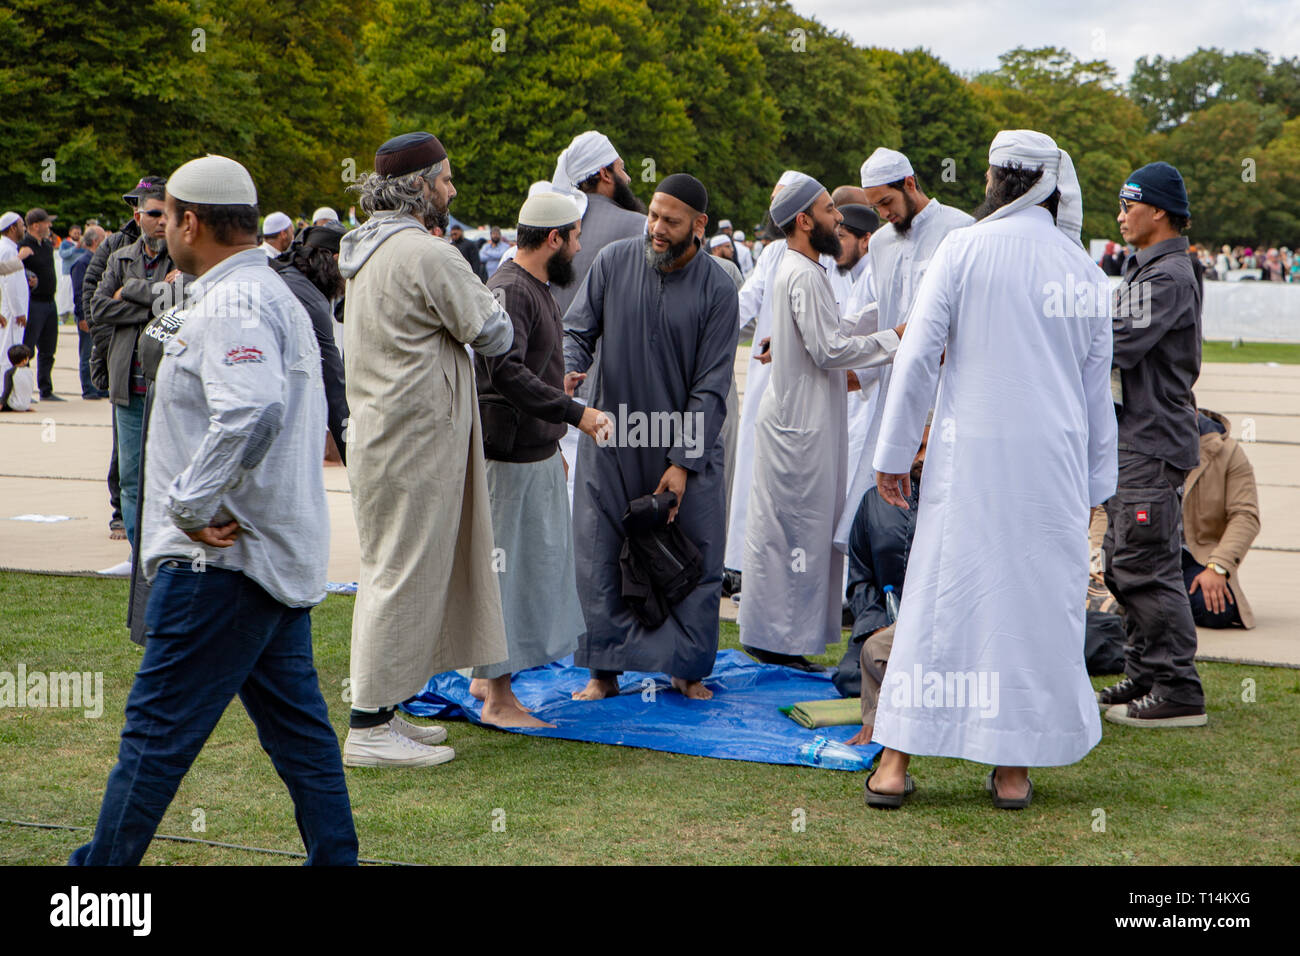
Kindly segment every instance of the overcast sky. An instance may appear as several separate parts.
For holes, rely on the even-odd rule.
[[[954,0],[916,0],[888,4],[878,0],[791,0],[793,9],[851,37],[859,46],[880,46],[900,50],[923,46],[962,74],[996,68],[999,54],[1015,47],[1061,46],[1083,60],[1105,58],[1117,69],[1120,80],[1127,82],[1135,60],[1142,56],[1183,57],[1201,46],[1222,48],[1231,52],[1263,48],[1275,56],[1300,54],[1300,0],[1115,0],[1105,4],[1090,0],[980,0],[971,3]]]

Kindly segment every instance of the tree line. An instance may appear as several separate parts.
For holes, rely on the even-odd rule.
[[[1300,163],[1300,59],[1202,49],[1182,59],[1143,58],[1125,83],[1105,60],[1083,61],[1061,48],[1012,49],[993,71],[962,77],[927,51],[865,48],[777,0],[320,0],[308,4],[279,0],[141,0],[129,9],[99,0],[12,0],[0,12],[0,88],[8,93],[0,125],[7,148],[0,157],[0,204],[17,210],[39,205],[70,221],[95,216],[111,224],[127,212],[119,197],[143,173],[165,174],[190,157],[213,151],[238,158],[255,177],[264,208],[302,214],[319,205],[349,206],[348,186],[370,167],[375,147],[390,134],[420,128],[435,132],[448,147],[458,191],[452,211],[465,222],[510,224],[530,182],[550,177],[557,154],[577,132],[597,127],[614,141],[643,200],[663,174],[688,170],[709,185],[712,211],[750,228],[762,219],[772,184],[784,168],[799,168],[831,186],[857,182],[861,160],[881,144],[907,152],[927,193],[970,211],[981,199],[988,143],[999,128],[1030,127],[1050,134],[1072,155],[1084,193],[1084,238],[1119,238],[1114,218],[1119,184],[1139,164],[1162,158],[1182,170],[1191,196],[1194,241],[1300,245],[1300,178],[1286,174]]]

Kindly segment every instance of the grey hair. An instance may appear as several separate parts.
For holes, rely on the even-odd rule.
[[[84,229],[81,243],[83,248],[88,248],[92,241],[99,242],[106,236],[106,231],[101,227],[97,225],[89,225]]]
[[[358,183],[348,189],[359,193],[359,205],[368,216],[380,210],[410,215],[422,222],[436,214],[434,203],[424,195],[421,183],[425,180],[432,184],[443,168],[443,160],[426,168],[398,176],[386,176],[373,172],[368,174]]]

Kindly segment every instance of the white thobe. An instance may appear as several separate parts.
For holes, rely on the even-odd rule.
[[[867,433],[870,425],[873,398],[879,373],[886,365],[854,369],[861,389],[848,394],[847,432],[848,450],[846,484],[858,472],[860,461],[865,453]],[[864,256],[850,272],[853,283],[848,297],[841,305],[842,330],[848,335],[867,335],[878,331],[878,310],[872,270],[868,256]]]
[[[747,277],[752,271],[754,267],[754,263],[753,256],[749,248],[741,242],[734,242],[737,259],[736,263],[743,276]]]
[[[1048,211],[1037,206],[951,234],[936,252],[911,310],[903,345],[898,352],[874,458],[874,469],[894,475],[910,471],[937,381],[938,395],[896,634],[878,706],[873,740],[905,753],[957,757],[993,765],[1042,766],[1070,764],[1082,758],[1101,738],[1099,716],[1084,657],[1089,508],[1106,500],[1117,487],[1117,429],[1110,388],[1111,324],[1107,278],[1080,247],[1056,228]]]
[[[767,243],[752,271],[739,292],[739,320],[742,331],[753,322],[753,349],[746,374],[742,409],[736,442],[735,473],[733,478],[724,564],[727,568],[743,571],[746,513],[754,466],[754,429],[759,403],[769,380],[771,365],[759,362],[756,356],[761,339],[769,336],[772,323],[772,305],[769,293],[783,259],[787,244],[783,238]],[[821,262],[825,270],[834,270],[834,259],[822,254]]]
[[[878,304],[878,329],[895,328],[904,322],[915,293],[936,249],[947,234],[974,221],[972,217],[957,209],[942,205],[932,198],[916,215],[907,236],[900,236],[892,225],[883,226],[872,236],[869,253]],[[891,365],[878,369],[869,423],[864,440],[865,454],[860,456],[857,471],[850,475],[847,506],[835,534],[835,546],[845,552],[858,502],[875,481],[870,462],[877,440],[883,408],[892,374]]]
[[[23,268],[0,277],[0,314],[6,323],[0,330],[0,376],[10,367],[7,353],[11,345],[22,343],[24,331],[15,321],[16,316],[27,316],[30,290],[27,280],[27,270]],[[9,236],[0,236],[0,261],[17,258],[18,246]]]
[[[844,503],[847,455],[846,426],[847,370],[887,363],[898,348],[899,336],[892,329],[864,337],[844,335],[826,268],[797,251],[787,248],[772,286],[772,360],[770,382],[760,402],[755,429],[755,457],[743,562],[743,591],[739,621],[741,643],[784,654],[816,654],[840,640],[843,555],[832,547],[832,537]]]

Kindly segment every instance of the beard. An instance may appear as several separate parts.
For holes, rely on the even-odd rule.
[[[621,208],[638,213],[645,214],[647,210],[645,205],[632,191],[629,183],[622,182],[615,177],[614,192],[611,200]]]
[[[894,225],[894,229],[900,237],[905,237],[909,232],[917,212],[917,208],[915,203],[911,199],[906,192],[902,193],[904,207],[907,213],[900,222]]]
[[[546,259],[546,270],[548,281],[553,285],[564,287],[570,286],[576,277],[571,256],[566,254],[565,248],[559,248]]]
[[[436,228],[442,230],[443,234],[447,233],[450,218],[449,213],[449,205],[438,207],[436,199],[431,198],[427,204],[426,210],[422,218],[423,223],[427,229],[432,230]]]
[[[846,247],[842,247],[842,256],[846,257],[847,261],[840,263],[837,256],[837,271],[842,276],[848,275],[858,264],[863,256],[858,250],[858,246],[856,240]]]
[[[842,246],[839,238],[834,229],[824,228],[821,223],[814,222],[814,227],[809,238],[810,247],[816,252],[838,258],[842,253]]]
[[[151,256],[156,256],[167,251],[167,245],[165,237],[155,237],[143,236],[143,242]]]
[[[652,268],[662,272],[668,272],[677,259],[684,255],[694,240],[694,236],[689,234],[679,243],[672,243],[667,250],[661,253],[655,251],[650,234],[647,232],[644,237],[644,246],[646,262]]]
[[[1003,206],[1010,201],[995,193],[986,192],[986,196],[973,213],[973,218],[978,221],[984,219]]]

